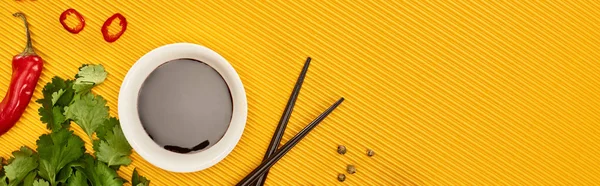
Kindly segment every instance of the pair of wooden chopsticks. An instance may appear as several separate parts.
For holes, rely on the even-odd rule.
[[[264,185],[269,169],[288,152],[314,128],[344,101],[344,98],[342,97],[310,123],[302,130],[291,139],[278,150],[277,148],[279,145],[292,112],[310,64],[312,58],[308,57],[300,74],[280,120],[272,138],[266,153],[261,164],[237,184],[239,186],[247,186],[253,184],[260,186]]]

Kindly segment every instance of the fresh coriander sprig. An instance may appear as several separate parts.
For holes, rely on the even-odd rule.
[[[132,149],[127,142],[117,118],[109,118],[108,108],[104,99],[100,95],[95,95],[90,91],[93,87],[103,82],[108,77],[103,65],[83,65],[74,80],[65,80],[59,77],[54,77],[51,82],[47,83],[42,91],[44,97],[36,101],[42,105],[38,110],[40,119],[51,132],[40,136],[37,142],[37,152],[25,147],[13,153],[13,157],[7,161],[6,166],[0,157],[0,186],[34,185],[39,186],[76,185],[74,186],[86,185],[119,186],[126,182],[123,178],[119,177],[116,171],[122,165],[129,165],[131,161],[130,156]],[[69,129],[71,120],[80,126],[93,141],[94,156],[86,152],[83,140]],[[138,174],[135,168],[131,179],[134,186],[148,186],[150,181]],[[96,138],[92,137],[95,132]]]

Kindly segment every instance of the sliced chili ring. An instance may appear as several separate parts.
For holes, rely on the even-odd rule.
[[[63,27],[68,31],[74,34],[76,34],[83,30],[83,29],[85,26],[85,20],[83,16],[78,12],[74,9],[71,8],[64,11],[60,16],[59,20]],[[71,14],[75,15],[79,21],[79,22],[75,27],[71,27],[65,22],[69,14],[70,16]]]
[[[104,23],[101,29],[101,31],[105,40],[106,41],[110,43],[115,41],[120,38],[127,28],[127,21],[125,17],[119,13],[116,13],[107,19]],[[109,32],[109,28],[112,23],[115,19],[119,19],[120,21],[121,30],[118,33],[114,34],[110,34]]]

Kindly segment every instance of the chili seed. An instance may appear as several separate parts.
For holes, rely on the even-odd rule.
[[[367,156],[371,157],[375,155],[375,152],[373,150],[369,149],[367,151]]]
[[[341,145],[339,145],[337,149],[337,151],[338,153],[343,155],[343,154],[347,153],[345,152],[347,151],[345,146]]]
[[[337,179],[339,180],[337,181],[344,182],[346,178],[345,174],[340,174],[342,173],[338,174]]]
[[[347,171],[349,174],[353,174],[356,173],[356,169],[355,166],[351,165],[348,165],[347,167]]]

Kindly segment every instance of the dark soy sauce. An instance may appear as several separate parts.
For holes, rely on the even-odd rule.
[[[146,131],[157,144],[168,150],[180,153],[190,153],[208,148],[215,144],[222,138],[230,124],[232,113],[232,100],[228,86],[220,74],[211,67],[202,62],[190,59],[179,59],[165,63],[153,71],[144,82],[139,92],[138,105],[138,111],[139,117]]]

